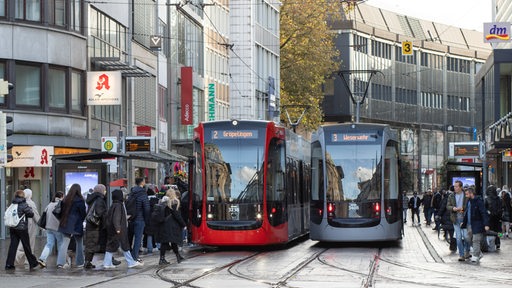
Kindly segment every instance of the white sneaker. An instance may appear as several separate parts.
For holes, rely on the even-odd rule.
[[[472,256],[471,258],[471,262],[474,263],[480,262],[479,261],[481,257]]]
[[[131,268],[142,267],[144,264],[138,261],[137,262],[136,260],[134,264],[128,266],[128,268]]]
[[[117,267],[113,265],[104,265],[104,269],[113,269]]]

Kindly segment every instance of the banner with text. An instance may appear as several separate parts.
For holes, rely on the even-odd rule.
[[[193,125],[193,84],[192,67],[181,67],[181,125]]]

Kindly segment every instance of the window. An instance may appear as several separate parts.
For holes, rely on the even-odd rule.
[[[66,107],[66,75],[65,70],[61,69],[56,69],[50,68],[48,72],[48,92],[49,104],[50,108],[54,108],[63,109]]]
[[[4,0],[0,0],[0,17],[5,17],[6,15],[6,1]]]
[[[71,107],[73,111],[80,111],[81,113],[82,107],[82,73],[75,71],[74,70],[71,74]]]
[[[70,3],[70,26],[71,30],[72,30],[80,32],[81,30],[81,7],[82,3],[80,2],[83,0],[71,0]]]
[[[127,60],[123,58],[126,54],[125,49],[125,40],[126,28],[123,26],[99,11],[91,8],[90,19],[89,26],[90,24],[91,37],[89,37],[89,53],[91,57],[111,57],[120,58],[121,62]]]
[[[1,63],[0,61],[0,78],[1,78],[5,80],[5,63]],[[5,96],[0,95],[0,105],[4,105],[5,103]]]
[[[60,26],[64,26],[66,23],[65,19],[66,17],[65,1],[63,0],[49,0],[48,3],[48,21],[50,25]]]
[[[15,2],[15,18],[18,19],[26,20],[31,21],[41,21],[41,1],[39,0],[14,0]]]
[[[357,51],[367,54],[365,53],[368,53],[368,39],[364,37],[358,35],[354,35],[353,44],[353,48],[356,52]]]
[[[41,71],[40,67],[25,65],[17,64],[15,73],[16,73],[15,93],[16,97],[15,102],[16,105],[26,105],[31,106],[40,107],[40,85]]]

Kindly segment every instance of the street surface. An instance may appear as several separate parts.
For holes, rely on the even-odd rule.
[[[199,247],[189,248],[185,247],[182,253],[187,259],[178,265],[172,251],[167,252],[167,259],[172,264],[165,266],[158,266],[158,251],[152,255],[143,255],[144,267],[137,269],[127,269],[125,260],[120,256],[115,257],[123,262],[118,268],[110,270],[103,269],[100,258],[96,259],[97,269],[85,270],[83,268],[55,269],[55,254],[48,261],[48,268],[29,271],[27,267],[19,267],[14,271],[0,270],[1,286],[10,288],[23,287],[147,287],[155,288],[164,287],[220,287],[224,288],[239,287],[250,288],[269,287],[320,288],[337,287],[408,287],[512,287],[512,239],[502,239],[501,251],[485,253],[479,265],[468,262],[458,262],[458,253],[450,253],[447,242],[437,237],[437,233],[428,226],[414,227],[407,225],[405,229],[405,237],[400,243],[370,244],[353,243],[349,244],[322,244],[308,239],[302,240],[287,246],[269,249],[255,248],[220,249]],[[2,239],[0,259],[4,267],[8,241]],[[42,247],[37,247],[35,252],[38,257]]]

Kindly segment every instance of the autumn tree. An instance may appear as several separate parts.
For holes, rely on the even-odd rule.
[[[280,15],[280,38],[281,96],[281,106],[290,106],[286,108],[292,121],[300,117],[303,105],[308,105],[308,109],[298,128],[308,131],[314,130],[322,123],[323,113],[321,109],[321,104],[323,100],[322,86],[326,77],[338,70],[339,64],[337,60],[339,54],[334,43],[335,34],[330,31],[328,25],[328,20],[339,15],[341,5],[339,1],[317,0],[283,0]],[[281,120],[285,123],[289,122],[285,113],[281,113]],[[300,105],[301,108],[293,109],[293,105]]]

